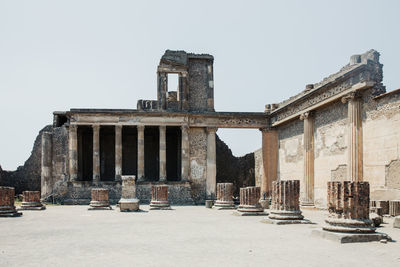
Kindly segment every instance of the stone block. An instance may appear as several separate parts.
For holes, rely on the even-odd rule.
[[[41,203],[40,198],[41,196],[40,191],[24,191],[23,194],[23,200],[21,205],[21,209],[24,210],[43,210],[47,208]]]

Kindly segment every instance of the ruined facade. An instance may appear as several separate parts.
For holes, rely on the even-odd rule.
[[[135,175],[137,180],[137,196],[141,201],[150,202],[152,185],[167,184],[169,189],[169,199],[172,204],[190,204],[203,203],[207,199],[215,199],[217,170],[216,139],[217,128],[252,128],[257,129],[265,127],[268,123],[267,115],[263,113],[214,112],[213,56],[208,55],[190,54],[183,51],[166,51],[161,59],[157,69],[157,78],[158,84],[156,100],[138,100],[137,109],[128,110],[108,109],[73,109],[63,112],[54,112],[54,123],[52,128],[42,134],[41,147],[41,188],[42,198],[53,198],[62,203],[89,203],[91,189],[100,187],[108,189],[110,201],[115,203],[121,198],[121,175]],[[168,86],[168,74],[179,74],[179,82],[177,90],[173,91]]]
[[[336,73],[315,84],[307,85],[304,91],[293,97],[278,104],[266,105],[266,112],[270,119],[270,126],[263,131],[263,148],[255,153],[255,165],[256,183],[260,185],[265,181],[265,190],[270,193],[270,185],[273,180],[300,180],[301,187],[300,198],[302,205],[312,205],[325,208],[327,203],[327,181],[369,181],[372,200],[383,200],[400,199],[400,169],[398,168],[400,159],[400,89],[387,93],[382,83],[383,73],[378,52],[372,50],[363,54],[351,56],[349,63]]]

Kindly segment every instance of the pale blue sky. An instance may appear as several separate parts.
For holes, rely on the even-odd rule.
[[[81,107],[106,108],[136,108],[137,99],[156,99],[156,70],[160,57],[166,49],[176,49],[199,53],[208,53],[214,55],[215,107],[217,111],[263,111],[265,104],[281,101],[303,90],[306,84],[317,82],[347,64],[351,55],[362,53],[372,48],[381,52],[381,61],[384,65],[384,81],[388,91],[400,87],[398,64],[400,60],[400,39],[398,15],[400,11],[400,1],[206,1],[78,1],[0,1],[0,163],[3,169],[14,169],[28,158],[38,131],[47,124],[52,124],[52,111]],[[217,132],[237,156],[253,151],[261,146],[261,134],[256,130],[221,130]]]

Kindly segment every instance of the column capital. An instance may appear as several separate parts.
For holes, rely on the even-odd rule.
[[[215,132],[219,129],[216,127],[207,127],[207,132],[210,133],[217,133]]]
[[[159,129],[165,131],[166,129],[166,125],[161,125],[160,124]]]
[[[93,124],[91,125],[93,129],[94,130],[99,130],[100,126],[100,124]]]
[[[314,111],[310,110],[312,111],[309,111],[305,112],[300,115],[300,120],[305,120],[310,118],[313,117],[314,113]]]
[[[76,130],[78,126],[79,125],[74,124],[70,124],[69,127],[70,130]]]
[[[348,102],[349,101],[359,99],[361,98],[361,93],[358,91],[352,91],[341,98],[341,102],[344,104]]]
[[[137,125],[137,129],[141,131],[144,131],[145,127],[145,125]]]
[[[275,131],[275,129],[271,127],[267,126],[267,127],[260,128],[258,129],[262,132],[266,132]]]

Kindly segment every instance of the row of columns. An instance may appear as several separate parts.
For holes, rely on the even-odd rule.
[[[71,181],[76,181],[78,178],[78,158],[77,125],[69,125],[69,172]],[[97,183],[100,182],[100,125],[94,123],[93,128],[93,182]],[[189,149],[188,126],[181,126],[182,137],[181,146],[181,158],[182,162],[181,167],[181,177],[182,181],[188,180],[189,172]],[[122,171],[122,125],[115,125],[115,178],[117,181],[121,181]],[[159,147],[160,181],[166,181],[167,177],[166,172],[166,126],[159,126]],[[139,181],[143,181],[145,177],[144,168],[144,125],[137,126],[138,148],[138,154],[137,175]],[[214,143],[215,141],[215,134],[214,136]]]
[[[362,139],[362,100],[360,96],[357,92],[352,92],[341,99],[343,103],[348,103],[348,164],[348,180],[355,182],[363,181],[363,162]],[[313,111],[308,111],[299,116],[304,123],[303,147],[304,161],[303,187],[304,194],[301,200],[301,205],[314,205],[314,131],[315,117]],[[261,200],[265,200],[266,198],[271,196],[272,182],[277,180],[278,158],[278,138],[277,131],[272,129],[262,129],[262,152],[263,158],[264,176],[261,183]]]

